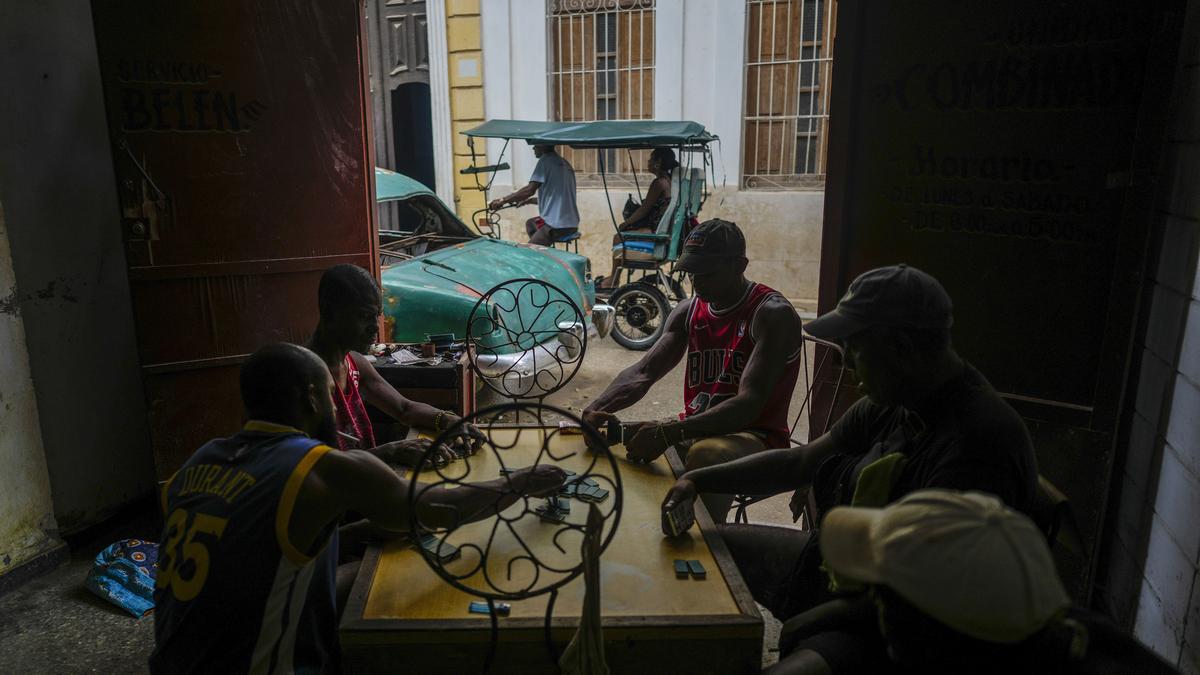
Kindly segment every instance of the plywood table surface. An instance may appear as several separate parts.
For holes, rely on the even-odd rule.
[[[673,452],[646,466],[618,460],[624,505],[615,537],[600,559],[602,614],[609,659],[627,657],[649,672],[656,662],[654,642],[684,647],[694,640],[712,647],[715,641],[728,641],[734,658],[714,659],[691,649],[703,672],[756,672],[762,632],[760,617],[722,543],[698,500],[698,524],[685,535],[671,540],[662,535],[660,503],[681,468]],[[464,665],[467,653],[479,657],[490,640],[490,618],[466,611],[470,602],[478,599],[441,579],[414,548],[400,541],[368,551],[342,622],[342,639],[349,669],[395,663],[398,657],[411,666]],[[488,568],[494,584],[508,591],[529,585],[530,566],[514,563],[509,576],[507,561],[522,551],[516,537],[494,518],[461,527],[446,538],[463,550],[462,558],[446,566],[451,573],[465,573],[475,567],[479,556],[463,543],[491,543]],[[442,472],[472,481],[498,477],[501,461],[510,468],[532,464],[537,458],[547,431],[539,427],[488,429],[495,446],[510,448],[496,453],[486,449],[466,461],[455,463]],[[549,664],[542,641],[547,594],[531,598],[512,602],[511,615],[499,619],[502,644],[526,644],[519,659],[501,649],[501,661],[525,670],[541,661]],[[550,541],[560,527],[528,515],[511,525],[528,547],[552,566],[565,569],[578,564],[582,533],[569,531],[558,537],[564,555]],[[554,641],[566,644],[578,624],[585,590],[582,574],[560,588],[553,612]],[[593,461],[581,437],[552,433],[549,448],[562,468],[583,473]],[[674,559],[699,559],[708,572],[706,580],[676,579]],[[586,520],[588,503],[572,498],[569,520],[580,525]],[[591,466],[594,473],[612,477],[606,459]],[[542,570],[538,585],[563,577]],[[614,506],[613,494],[598,506],[607,514]],[[506,516],[521,512],[520,503],[505,511]],[[477,571],[467,584],[482,585]],[[625,450],[617,446],[613,454],[623,458]],[[414,648],[429,658],[414,657]],[[437,478],[430,472],[422,480]]]

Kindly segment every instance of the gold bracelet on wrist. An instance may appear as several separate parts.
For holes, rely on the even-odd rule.
[[[434,419],[434,431],[441,432],[442,430],[441,424],[442,420],[446,414],[446,411],[443,410],[438,412]]]

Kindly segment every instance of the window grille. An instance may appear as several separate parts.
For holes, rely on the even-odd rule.
[[[745,109],[743,133],[743,188],[781,190],[823,187],[826,170],[827,129],[833,41],[835,36],[834,0],[748,0],[747,46],[745,70]]]
[[[548,82],[551,120],[576,121],[653,119],[655,0],[549,0],[547,13],[549,52]],[[575,167],[577,183],[581,185],[599,185],[600,159],[596,150],[578,150],[562,147],[557,150]],[[631,155],[621,150],[605,150],[603,160],[611,184],[632,185]],[[648,151],[634,151],[632,155],[633,170],[644,171],[648,156]]]

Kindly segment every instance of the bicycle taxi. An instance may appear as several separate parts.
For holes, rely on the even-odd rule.
[[[623,262],[608,303],[614,308],[613,337],[620,345],[633,350],[647,350],[662,335],[671,306],[687,297],[683,284],[685,275],[674,268],[687,233],[698,221],[699,213],[709,193],[707,179],[714,175],[710,143],[719,140],[698,123],[689,121],[629,121],[551,122],[508,120],[490,120],[465,132],[473,163],[461,173],[475,176],[477,187],[485,193],[485,203],[491,201],[488,192],[497,172],[511,168],[503,159],[511,140],[524,140],[528,145],[544,144],[596,150],[599,169],[613,230],[620,241],[613,249]],[[671,173],[671,201],[653,232],[620,232],[607,177],[617,167],[605,166],[608,150],[625,150],[632,167],[632,150],[649,150],[656,147],[670,147],[680,163]],[[475,213],[473,220],[482,235],[500,238],[499,214],[486,207]],[[478,152],[474,140],[480,138],[498,138],[505,141],[494,164],[482,165],[478,161],[487,161],[486,153]],[[559,244],[578,246],[578,232]],[[643,197],[634,172],[634,179],[639,198]]]

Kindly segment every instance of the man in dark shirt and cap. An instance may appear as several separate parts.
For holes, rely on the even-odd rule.
[[[853,405],[829,432],[804,446],[762,452],[739,460],[686,472],[667,494],[662,509],[671,510],[680,502],[709,492],[768,495],[795,490],[793,513],[809,488],[820,513],[835,506],[881,507],[921,488],[975,490],[994,494],[1015,510],[1028,512],[1036,491],[1037,469],[1029,434],[1016,412],[1001,399],[984,377],[956,353],[950,343],[951,301],[941,284],[928,274],[903,264],[868,271],[855,279],[835,309],[804,326],[811,335],[843,346],[846,368],[853,369],[865,397]],[[756,599],[782,621],[829,598],[830,580],[823,571],[815,533],[766,525],[721,525],[725,541]],[[840,634],[817,636],[784,659],[815,666],[810,672],[850,672],[864,640],[880,640],[877,631],[874,635]]]

